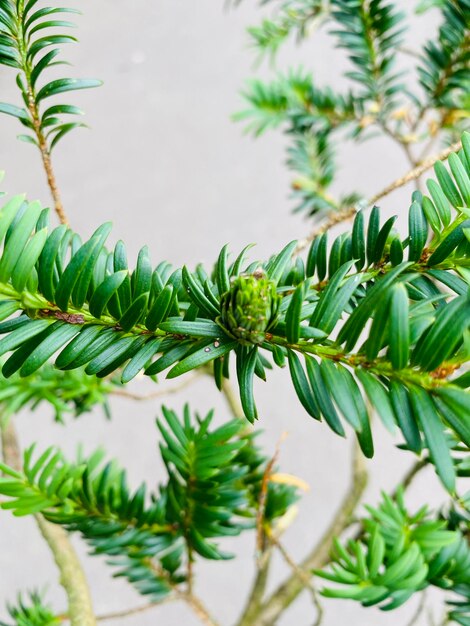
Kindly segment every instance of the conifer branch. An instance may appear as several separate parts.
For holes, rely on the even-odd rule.
[[[459,150],[462,145],[460,140],[447,147],[437,154],[427,158],[411,170],[405,175],[397,179],[375,194],[366,202],[368,208],[372,206],[398,189],[413,181],[418,179],[427,171],[433,167],[438,161],[444,161],[453,153]],[[332,211],[329,218],[322,224],[311,231],[311,232],[305,239],[299,240],[295,253],[298,254],[308,246],[315,238],[328,231],[339,224],[354,218],[358,210],[355,206],[347,208],[336,212]]]
[[[331,523],[316,545],[300,564],[299,569],[310,575],[311,570],[323,567],[329,562],[331,549],[335,538],[341,536],[342,532],[347,528],[367,486],[367,471],[362,453],[359,448],[355,445],[353,457],[352,482]],[[262,605],[255,617],[256,626],[271,626],[279,617],[294,601],[304,589],[304,583],[296,571],[290,575],[285,581],[278,586]]]
[[[25,0],[18,0],[17,17],[17,34],[18,48],[20,59],[20,65],[23,72],[25,83],[26,99],[33,130],[36,138],[37,145],[39,149],[48,184],[54,204],[54,207],[61,224],[68,224],[68,219],[64,210],[51,159],[51,154],[45,137],[37,100],[37,94],[31,76],[33,68],[29,58],[29,51],[27,43],[28,38],[24,26],[26,20],[24,13]]]
[[[255,577],[250,590],[245,606],[239,619],[236,626],[252,626],[257,623],[256,620],[264,599],[269,577],[273,551],[272,546],[268,545],[265,550],[262,559],[260,560],[256,569]]]
[[[284,0],[276,18],[250,31],[259,48],[274,51],[295,31],[301,39],[314,20],[333,23],[337,46],[347,51],[353,88],[343,95],[317,85],[305,72],[291,72],[268,85],[256,80],[247,96],[252,109],[241,114],[255,134],[284,124],[293,140],[287,164],[299,174],[292,187],[303,211],[326,214],[325,223],[301,243],[292,242],[264,262],[246,262],[246,248],[232,261],[225,245],[213,268],[173,268],[163,261],[153,268],[147,247],[141,248],[135,269],[129,269],[124,243],[105,249],[111,225],[103,223],[86,243],[68,228],[50,157],[57,142],[81,122],[64,123],[61,116],[82,114],[76,107],[60,104],[44,107],[46,99],[65,92],[99,85],[97,81],[62,78],[43,83],[43,72],[57,63],[58,45],[75,40],[55,30],[73,25],[55,17],[72,9],[37,5],[38,0],[4,0],[0,7],[0,64],[15,68],[23,106],[0,103],[0,112],[16,117],[29,133],[21,137],[38,147],[61,226],[51,231],[48,211],[18,195],[0,208],[0,353],[1,357],[0,398],[5,416],[47,400],[55,408],[57,421],[66,413],[81,414],[113,392],[135,400],[144,398],[115,385],[127,383],[141,372],[155,380],[164,371],[170,379],[192,372],[210,374],[237,419],[211,429],[212,412],[202,418],[185,407],[182,419],[165,407],[158,424],[165,479],[148,498],[145,483],[133,492],[127,487],[126,472],[111,461],[103,466],[101,451],[71,464],[52,446],[33,461],[33,447],[27,450],[22,464],[14,434],[4,433],[3,447],[14,468],[1,463],[0,506],[19,515],[35,515],[63,576],[73,626],[95,625],[84,579],[77,583],[66,532],[78,531],[96,553],[104,554],[151,604],[102,617],[133,616],[168,599],[183,600],[206,626],[218,624],[192,588],[197,559],[230,559],[218,542],[251,529],[257,540],[258,571],[238,626],[272,626],[303,590],[309,590],[318,609],[317,626],[323,617],[310,571],[329,563],[332,570],[315,573],[343,587],[322,590],[322,594],[395,608],[429,584],[452,589],[458,598],[449,601],[449,619],[465,625],[470,609],[468,581],[468,495],[460,493],[461,477],[468,475],[470,363],[470,134],[436,157],[423,160],[413,154],[412,145],[422,141],[426,152],[446,128],[454,139],[460,134],[468,90],[469,0],[441,0],[444,19],[438,42],[425,45],[419,74],[426,102],[404,89],[393,67],[406,19],[389,0]],[[269,369],[286,366],[304,412],[342,436],[351,427],[357,437],[351,489],[320,541],[298,565],[278,539],[293,515],[300,483],[275,470],[276,457],[266,458],[255,444],[251,425],[258,416],[253,380],[266,380]],[[334,137],[366,139],[369,127],[391,136],[416,168],[368,200],[371,205],[414,179],[434,165],[436,180],[427,181],[428,195],[417,191],[411,196],[406,233],[394,230],[396,215],[383,222],[375,205],[367,218],[358,208],[359,193],[334,197],[328,192],[335,175]],[[339,537],[358,519],[355,513],[368,481],[363,456],[374,456],[371,420],[376,413],[391,432],[400,431],[402,449],[419,457],[393,494],[361,521],[357,535],[343,547]],[[425,509],[409,515],[402,494],[427,463],[433,465],[452,502],[449,511],[432,520]],[[34,592],[8,611],[17,622],[50,626],[58,619]],[[266,593],[271,556],[277,547],[292,572],[271,596]],[[328,243],[327,230],[353,216],[354,226]],[[239,399],[228,381],[235,369]],[[77,617],[73,603],[91,614]],[[311,243],[305,259],[294,255]]]
[[[136,401],[149,401],[169,395],[176,394],[185,389],[201,376],[201,372],[197,371],[183,380],[179,383],[167,388],[158,390],[144,394],[135,393],[124,388],[114,388],[110,391],[110,395],[112,395]]]
[[[278,550],[287,564],[303,584],[303,585],[310,593],[314,607],[316,607],[317,615],[313,626],[319,626],[321,623],[324,615],[323,608],[319,600],[318,593],[310,578],[313,578],[297,565],[297,564],[287,551],[284,546],[275,535],[270,534],[269,539]]]
[[[74,129],[86,126],[80,121],[65,121],[62,116],[74,116],[84,114],[79,108],[68,104],[57,104],[44,108],[49,98],[65,92],[99,86],[101,81],[87,79],[57,78],[44,83],[44,72],[59,63],[56,58],[60,51],[56,45],[75,42],[77,38],[63,33],[57,34],[57,29],[74,27],[72,22],[56,19],[58,14],[77,14],[75,9],[54,6],[38,8],[37,2],[25,2],[25,0],[5,0],[0,8],[0,64],[14,69],[18,72],[16,81],[25,107],[0,102],[0,112],[16,117],[30,134],[20,135],[20,139],[33,144],[39,149],[48,184],[54,203],[54,207],[61,224],[67,224],[68,220],[64,210],[51,159],[52,150],[64,136]]]
[[[68,600],[68,610],[71,626],[97,626],[87,581],[80,562],[70,542],[64,529],[46,521],[39,512],[35,517],[36,522],[40,531],[51,551],[60,573],[60,582],[66,592]],[[21,453],[13,424],[11,420],[6,424],[2,424],[1,430],[2,446],[2,454],[5,463],[17,471],[21,470],[22,464]]]

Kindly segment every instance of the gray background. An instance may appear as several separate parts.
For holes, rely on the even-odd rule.
[[[71,75],[101,77],[105,83],[101,90],[73,95],[69,100],[83,105],[92,130],[76,132],[63,141],[55,155],[55,166],[66,209],[74,228],[86,236],[105,219],[115,222],[111,242],[123,238],[133,259],[141,245],[148,243],[155,263],[164,258],[176,264],[213,261],[222,245],[229,242],[234,253],[249,241],[259,243],[253,254],[262,259],[292,239],[305,236],[311,226],[300,216],[292,216],[288,193],[289,175],[284,166],[284,139],[276,132],[256,141],[243,136],[242,127],[230,121],[230,116],[242,105],[238,93],[245,79],[254,73],[254,54],[247,45],[246,26],[260,21],[261,12],[248,0],[236,10],[224,11],[221,2],[195,0],[97,0],[83,2],[84,17],[79,20],[81,44],[67,48],[66,55],[76,66]],[[312,487],[299,504],[299,516],[284,538],[293,557],[300,558],[325,528],[349,483],[351,435],[346,442],[304,414],[295,397],[286,372],[276,371],[256,389],[267,454],[271,454],[282,431],[290,432],[281,452],[281,468],[306,480]],[[68,423],[66,428],[53,423],[47,409],[19,416],[17,422],[23,446],[37,440],[39,449],[56,442],[71,456],[81,441],[88,451],[101,444],[128,469],[131,481],[155,484],[162,476],[157,454],[157,434],[154,424],[161,400],[138,404],[113,398],[113,420],[108,424],[99,412]],[[4,601],[13,599],[17,590],[48,587],[48,596],[60,611],[66,606],[51,557],[31,519],[14,520],[6,511],[0,517],[0,547],[2,558],[0,597],[0,617],[4,617]],[[237,553],[237,559],[229,563],[205,563],[198,569],[197,590],[223,625],[231,624],[244,603],[253,573],[254,536],[248,534],[226,545]],[[384,138],[362,146],[340,146],[340,191],[360,188],[369,196],[409,169],[399,149]],[[0,118],[0,166],[8,172],[3,188],[14,193],[26,190],[30,197],[49,201],[38,158],[32,147],[15,141],[16,120]],[[126,582],[110,579],[110,570],[101,559],[87,557],[84,545],[74,538],[88,574],[97,614],[143,603]],[[345,61],[321,32],[298,52],[293,45],[281,55],[279,67],[302,61],[306,68],[313,68],[319,85],[331,81],[338,86]],[[410,457],[396,450],[392,438],[376,423],[376,457],[368,463],[373,474],[366,498],[370,502],[376,501],[382,488],[392,488],[410,463]],[[412,603],[390,615],[348,603],[325,601],[325,626],[354,625],[405,625],[416,606]],[[182,395],[164,398],[169,407],[180,408],[185,400],[202,412],[214,406],[221,421],[228,417],[226,406],[210,380],[199,380]],[[199,623],[184,605],[169,605],[114,624],[166,625]],[[431,472],[424,472],[410,491],[409,502],[441,501],[444,493]],[[283,626],[307,626],[315,621],[309,598],[306,593],[279,623]],[[0,73],[1,100],[19,103],[11,73],[3,67]],[[435,27],[432,13],[414,21],[413,46]],[[405,189],[383,203],[387,211],[405,214],[410,190]],[[284,564],[276,558],[272,580],[279,580],[287,572]],[[148,382],[138,380],[132,390],[148,392]],[[265,63],[257,73],[267,75],[270,67]]]

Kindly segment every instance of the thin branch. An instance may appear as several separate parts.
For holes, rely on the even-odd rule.
[[[51,160],[51,155],[44,137],[38,117],[37,107],[30,103],[29,108],[32,116],[34,110],[33,122],[34,130],[36,135],[47,180],[54,204],[54,208],[61,224],[69,225],[67,216],[64,209]]]
[[[339,536],[349,525],[354,512],[360,501],[367,484],[368,476],[363,455],[356,442],[354,450],[351,485],[330,525],[313,549],[297,567],[308,574],[312,569],[318,569],[324,567],[330,560],[330,554],[334,538]],[[304,586],[297,574],[293,573],[281,584],[263,604],[252,622],[258,626],[272,626],[283,612],[289,607],[303,590]]]
[[[273,474],[273,470],[280,451],[280,446],[287,433],[283,433],[276,446],[275,452],[266,465],[262,478],[260,491],[257,504],[256,527],[256,560],[257,572],[247,601],[238,623],[237,626],[247,626],[252,624],[253,620],[260,608],[264,597],[268,579],[274,541],[270,540],[264,527],[264,516],[269,483]]]
[[[277,461],[280,451],[281,442],[286,438],[286,433],[283,433],[276,445],[275,451],[273,455],[266,465],[262,478],[260,491],[258,499],[258,505],[256,519],[256,545],[258,558],[261,558],[263,552],[263,548],[265,544],[264,517],[269,484],[271,476],[274,466]]]
[[[430,132],[430,137],[428,141],[424,145],[418,158],[418,162],[421,163],[427,156],[435,143],[439,137],[439,132]],[[445,113],[443,112],[440,116],[438,121],[436,125],[438,129],[442,129],[445,123]]]
[[[407,624],[406,626],[416,626],[417,623],[419,619],[423,613],[426,605],[427,596],[426,592],[421,593],[421,597],[415,612],[410,620]]]
[[[179,392],[194,382],[203,373],[198,371],[182,380],[181,382],[165,389],[161,389],[147,394],[140,394],[128,391],[125,389],[113,388],[109,395],[118,396],[132,400],[143,401],[148,401],[150,400]]]
[[[411,168],[415,168],[418,164],[413,155],[410,146],[410,142],[406,140],[403,136],[393,130],[385,123],[381,123],[380,127],[384,132],[388,136],[397,144],[398,144],[403,151],[408,162]]]
[[[454,152],[461,148],[461,142],[459,141],[454,143],[438,154],[427,158],[415,168],[410,171],[404,176],[397,179],[381,191],[370,198],[367,202],[367,206],[371,206],[394,191],[419,178],[428,170],[434,166],[436,162],[445,160]],[[315,238],[338,224],[353,218],[358,210],[353,206],[334,213],[320,226],[316,228],[304,239],[300,240],[295,251],[295,255],[299,253],[309,245]]]
[[[270,545],[265,549],[263,558],[259,560],[255,578],[249,596],[242,614],[236,626],[251,626],[256,623],[255,618],[259,611],[262,604],[267,585],[272,557],[272,547]]]
[[[193,592],[188,590],[185,591],[180,589],[178,585],[173,581],[168,573],[156,563],[149,559],[148,560],[148,565],[155,573],[159,577],[164,577],[172,591],[173,589],[174,598],[186,602],[201,621],[207,626],[219,626],[217,621],[212,617],[208,610],[199,598],[195,596]]]
[[[460,149],[462,145],[461,141],[457,141],[436,155],[427,158],[415,168],[413,169],[404,176],[396,180],[371,198],[368,204],[370,205],[374,204],[381,199],[385,197],[397,189],[418,178],[424,173],[435,165],[439,161],[444,161],[453,153]]]
[[[47,181],[53,200],[55,210],[59,219],[62,224],[68,224],[68,220],[62,203],[51,160],[51,156],[43,130],[40,114],[36,100],[36,95],[34,86],[31,76],[32,69],[28,51],[25,42],[25,36],[23,30],[23,26],[24,0],[20,0],[18,4],[18,26],[19,30],[18,41],[19,50],[22,68],[26,82],[27,92],[27,104],[37,142],[38,147],[40,151],[43,165],[46,175]]]
[[[417,475],[428,465],[429,461],[428,457],[423,457],[414,463],[405,474],[393,492],[392,497],[396,497],[398,491],[401,487],[405,490],[411,485]]]
[[[125,610],[117,611],[105,614],[98,615],[96,618],[97,622],[124,618],[133,616],[147,611],[160,606],[161,605],[174,600],[174,596],[169,596],[158,602],[153,602],[137,607]]]
[[[157,602],[152,602],[141,606],[103,614],[95,616],[97,622],[124,618],[136,615],[157,607],[168,602],[174,601],[174,596],[168,596]],[[62,622],[69,622],[70,619],[66,612],[56,616],[56,619]]]
[[[201,621],[201,622],[207,626],[219,626],[215,620],[210,614],[204,605],[198,597],[191,593],[181,594],[181,598],[191,607],[193,611]]]
[[[5,422],[2,420],[0,424],[1,430],[2,458],[6,465],[17,471],[21,471],[22,467],[22,457],[15,429],[11,420]]]
[[[173,595],[168,596],[157,602],[153,602],[140,606],[122,610],[99,615],[95,618],[97,622],[108,621],[130,617],[143,613],[167,603],[172,602],[176,599],[182,600],[189,604],[201,621],[208,626],[219,626],[210,615],[200,600],[191,594],[180,592],[176,589]],[[62,621],[69,621],[68,615],[64,614],[57,617]]]
[[[34,516],[40,531],[51,551],[60,573],[60,582],[66,593],[68,600],[68,614],[70,618],[71,626],[96,626],[96,620],[94,614],[88,585],[80,562],[68,538],[66,531],[61,527],[46,521],[42,515],[38,514]],[[2,452],[5,463],[18,471],[22,470],[21,453],[13,424],[11,420],[6,425],[2,424],[1,432],[2,440]]]
[[[188,595],[192,595],[193,591],[194,574],[194,570],[193,566],[194,560],[192,549],[190,543],[186,540],[187,564],[186,573],[187,585],[187,589]]]
[[[323,615],[324,613],[323,608],[319,600],[318,593],[311,580],[311,576],[298,566],[289,554],[285,548],[275,536],[274,534],[271,534],[269,538],[271,542],[275,545],[286,562],[295,574],[303,584],[304,587],[311,593],[312,601],[317,611],[316,619],[313,626],[320,626],[323,619]]]

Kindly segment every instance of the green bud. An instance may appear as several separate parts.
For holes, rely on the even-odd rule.
[[[262,271],[257,271],[252,274],[239,276],[233,280],[229,291],[222,295],[221,302],[221,315],[218,319],[219,323],[229,335],[246,343],[261,344],[265,339],[265,335],[277,320],[280,298],[277,293],[275,283],[266,278]]]

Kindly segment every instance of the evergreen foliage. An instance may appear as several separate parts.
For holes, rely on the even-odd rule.
[[[331,569],[327,571],[317,571],[316,575],[343,586],[339,588],[326,588],[321,592],[327,597],[353,599],[367,606],[379,605],[382,610],[388,611],[399,607],[413,595],[431,585],[461,597],[457,601],[450,595],[452,607],[451,619],[456,623],[466,626],[470,618],[469,591],[470,548],[464,532],[458,526],[451,531],[446,517],[432,516],[425,505],[415,515],[407,511],[401,491],[395,501],[383,493],[383,502],[376,508],[366,507],[370,516],[362,520],[362,533],[359,540],[350,540],[345,546],[337,541]]]
[[[61,622],[52,611],[50,606],[45,605],[42,596],[36,592],[32,592],[26,602],[19,594],[16,605],[8,605],[8,611],[10,616],[15,622],[11,623],[0,622],[0,626],[58,626]]]
[[[412,155],[413,144],[434,141],[442,130],[454,138],[468,127],[470,72],[470,6],[467,0],[441,0],[432,3],[442,13],[442,21],[437,38],[430,39],[421,50],[416,49],[413,37],[407,43],[408,17],[389,0],[290,0],[275,8],[272,19],[265,19],[261,26],[248,29],[252,43],[261,55],[277,53],[294,32],[300,40],[307,39],[312,27],[326,25],[336,47],[346,52],[350,66],[343,75],[352,85],[343,93],[319,85],[315,78],[304,70],[289,71],[268,82],[257,79],[250,81],[243,94],[248,107],[234,117],[247,122],[247,130],[257,135],[271,128],[283,126],[289,138],[287,165],[296,173],[292,188],[297,210],[322,216],[355,204],[363,195],[357,192],[335,198],[330,189],[335,180],[336,169],[334,147],[344,144],[344,137],[361,141],[382,134],[396,141],[405,151],[412,165],[418,164],[420,159]],[[409,52],[408,46],[412,46],[415,80],[409,73],[397,70],[397,60],[401,55],[404,60]]]
[[[56,144],[73,129],[85,126],[81,121],[68,121],[62,116],[72,116],[71,120],[84,114],[78,107],[67,104],[49,104],[48,99],[67,92],[98,86],[101,82],[93,79],[55,78],[51,80],[45,80],[45,74],[49,68],[65,63],[57,58],[60,53],[60,46],[77,41],[75,37],[67,33],[75,24],[63,18],[80,12],[70,7],[40,6],[39,0],[3,0],[0,6],[0,64],[13,68],[16,72],[16,79],[23,101],[23,106],[0,102],[0,112],[13,116],[29,131],[19,137],[25,141],[34,144],[50,153]]]
[[[38,146],[61,225],[54,227],[48,209],[23,195],[3,198],[0,211],[0,427],[6,452],[8,423],[18,411],[47,403],[59,422],[101,405],[109,417],[108,394],[142,374],[157,383],[160,374],[173,379],[196,369],[210,375],[219,390],[227,393],[227,380],[235,376],[243,414],[214,426],[212,411],[201,417],[186,404],[181,417],[165,406],[157,422],[162,469],[156,484],[129,487],[126,471],[101,450],[69,462],[58,448],[48,447],[39,454],[33,444],[24,452],[22,467],[5,459],[0,465],[0,507],[18,516],[33,515],[82,536],[94,554],[105,555],[115,575],[123,577],[154,604],[166,599],[185,599],[208,624],[215,624],[193,593],[193,567],[199,560],[230,560],[223,543],[247,531],[257,536],[258,575],[240,626],[267,626],[271,599],[263,597],[271,551],[278,547],[302,587],[309,588],[311,564],[294,565],[278,539],[292,520],[302,481],[277,471],[277,452],[269,459],[257,444],[251,425],[258,417],[254,380],[267,381],[269,369],[285,368],[303,411],[342,437],[352,430],[365,457],[375,454],[371,418],[375,413],[407,454],[433,466],[449,500],[439,512],[426,506],[411,514],[401,488],[368,511],[353,539],[344,542],[339,535],[350,525],[366,480],[357,481],[323,541],[335,544],[330,561],[323,557],[313,573],[329,582],[322,595],[392,611],[430,586],[444,590],[449,622],[470,626],[470,493],[463,488],[470,473],[470,138],[467,128],[470,79],[470,0],[441,0],[420,3],[418,10],[437,7],[443,17],[439,31],[418,53],[417,71],[421,93],[411,93],[394,62],[406,46],[407,17],[387,0],[287,0],[273,4],[273,17],[248,31],[259,52],[274,57],[292,34],[302,41],[315,26],[327,25],[336,45],[347,54],[349,88],[342,93],[317,85],[305,70],[291,70],[270,82],[252,81],[244,95],[250,107],[238,115],[256,136],[271,128],[285,127],[291,139],[288,165],[299,174],[293,185],[299,208],[316,217],[345,210],[354,216],[353,227],[330,240],[328,221],[303,256],[303,246],[294,240],[266,260],[248,260],[249,245],[232,259],[226,244],[212,267],[175,268],[163,260],[153,264],[147,246],[141,248],[134,268],[122,241],[106,246],[112,225],[103,223],[85,240],[67,225],[50,160],[51,151],[64,135],[81,125],[79,108],[47,99],[74,90],[97,86],[100,81],[45,77],[59,62],[60,45],[76,41],[68,32],[71,8],[43,6],[40,0],[0,0],[0,64],[14,68],[23,106],[0,103],[0,112],[16,117],[29,132],[19,137]],[[335,149],[340,135],[359,140],[369,137],[368,129],[378,129],[399,143],[414,167],[423,159],[413,156],[410,146],[444,136],[461,137],[461,146],[449,155],[447,165],[438,160],[425,190],[412,193],[405,232],[395,229],[397,215],[384,220],[377,205],[369,212],[356,191],[334,198],[329,190],[335,179]],[[15,626],[52,626],[63,621],[34,593],[7,608]],[[278,593],[287,608],[296,595],[287,581]],[[71,615],[72,626],[84,626]]]
[[[63,224],[50,231],[47,211],[21,197],[10,198],[0,213],[0,225],[4,248],[0,260],[0,322],[0,354],[10,353],[2,368],[3,376],[29,377],[55,355],[55,366],[66,371],[85,366],[85,373],[102,379],[120,370],[124,384],[143,370],[150,377],[166,371],[169,379],[212,363],[216,385],[229,376],[230,356],[235,357],[241,402],[247,419],[252,421],[258,416],[253,393],[253,376],[266,380],[266,369],[288,363],[293,385],[305,410],[316,420],[324,419],[333,431],[344,437],[345,431],[341,416],[356,432],[365,455],[374,455],[366,397],[388,426],[400,428],[407,448],[418,454],[425,445],[447,490],[455,490],[455,472],[446,435],[447,428],[468,447],[470,440],[466,408],[469,402],[468,377],[453,374],[469,359],[468,342],[470,307],[468,288],[470,181],[470,135],[464,135],[462,151],[449,157],[449,169],[440,163],[435,166],[437,181],[429,180],[429,197],[415,192],[409,211],[409,231],[403,238],[393,229],[394,217],[381,224],[379,208],[373,209],[366,228],[362,211],[357,214],[351,234],[339,234],[327,253],[327,233],[313,240],[306,262],[292,256],[297,242],[292,242],[266,262],[246,263],[244,250],[232,264],[225,246],[213,270],[174,269],[163,261],[153,270],[146,246],[139,252],[136,269],[129,271],[124,243],[118,242],[110,252],[103,247],[111,225],[102,224],[85,243]],[[434,233],[428,242],[429,227]]]
[[[451,112],[468,109],[468,96],[470,85],[470,51],[469,47],[470,35],[470,3],[466,0],[458,0],[453,2],[448,1],[439,3],[443,16],[443,22],[439,30],[439,36],[437,41],[431,40],[425,45],[422,64],[418,69],[421,84],[425,90],[429,104],[446,109]]]
[[[26,407],[33,410],[41,404],[46,404],[53,408],[56,422],[64,422],[65,416],[70,414],[77,417],[89,411],[96,405],[101,405],[105,415],[110,418],[110,411],[108,397],[120,383],[115,379],[103,379],[86,375],[83,369],[68,371],[59,370],[48,363],[33,375],[24,378],[16,374],[8,378],[0,374],[0,404],[4,421]]]
[[[117,569],[116,575],[126,577],[142,594],[149,595],[155,602],[170,593],[186,580],[184,561],[193,561],[196,555],[206,559],[226,559],[232,556],[221,550],[214,540],[234,536],[254,526],[266,460],[254,443],[252,434],[243,434],[243,423],[238,419],[211,430],[212,412],[203,418],[191,415],[187,405],[182,420],[172,411],[163,407],[163,420],[156,421],[164,442],[160,444],[160,452],[167,474],[167,481],[148,495],[145,483],[132,491],[127,484],[126,473],[114,462],[104,463],[104,450],[99,450],[87,458],[80,458],[73,464],[67,462],[60,451],[51,447],[35,458],[33,445],[24,453],[24,471],[18,472],[1,464],[0,493],[10,499],[0,505],[19,516],[41,513],[48,520],[80,533],[92,547],[95,554],[106,554]],[[270,527],[296,499],[296,487],[280,485],[268,490],[265,523]]]

